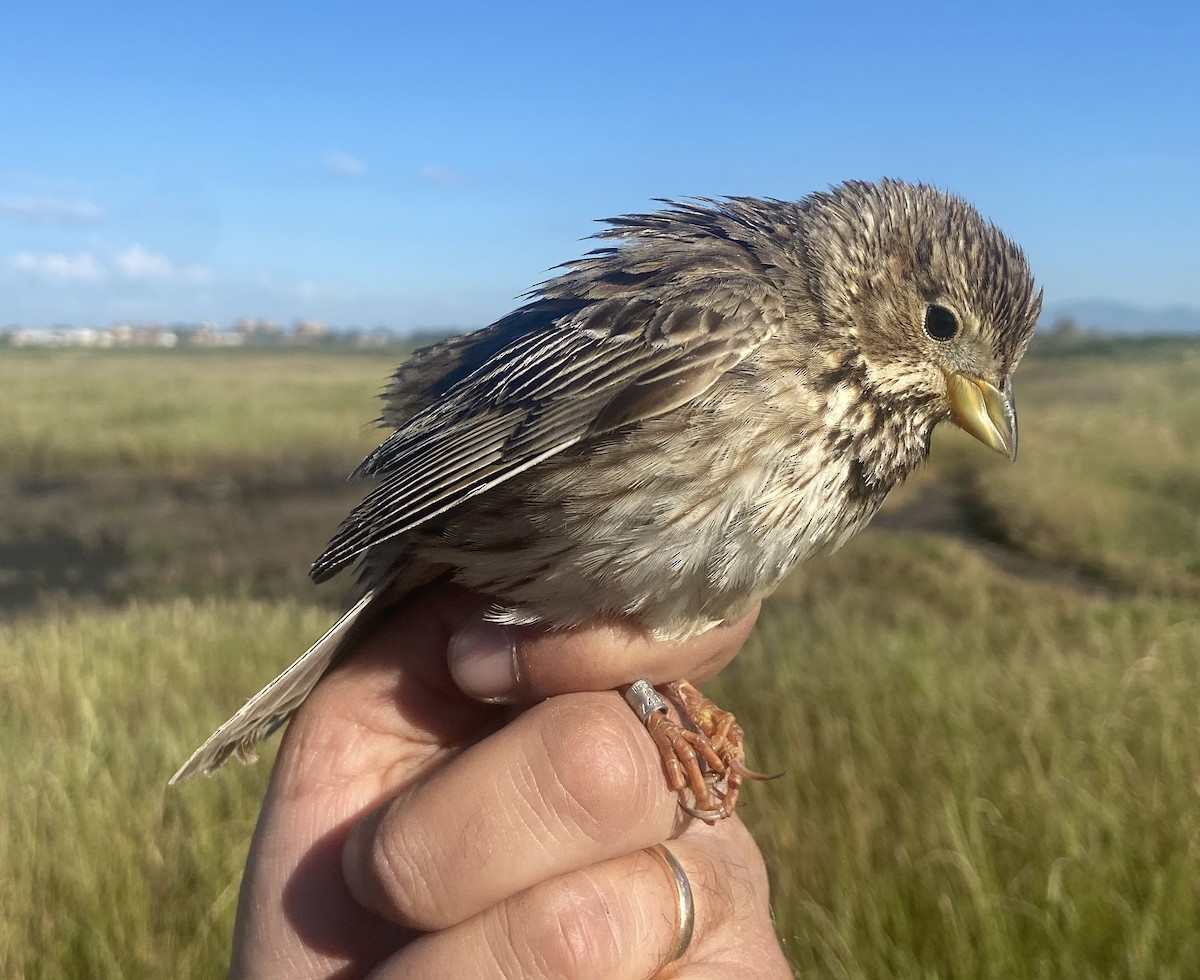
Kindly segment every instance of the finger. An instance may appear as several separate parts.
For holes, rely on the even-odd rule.
[[[789,980],[794,976],[777,938],[771,914],[768,876],[763,857],[748,829],[736,815],[715,826],[693,823],[679,840],[667,844],[691,878],[694,867],[704,868],[703,856],[709,857],[711,875],[692,879],[696,924],[694,939],[686,955],[655,975],[653,980],[725,980],[731,976],[744,980]]]
[[[262,976],[287,964],[289,976],[330,976],[350,964],[375,963],[406,940],[409,934],[369,913],[345,888],[341,860],[345,837],[354,822],[447,755],[495,725],[497,710],[470,700],[455,688],[444,663],[446,644],[455,627],[482,614],[482,599],[465,591],[438,587],[422,591],[388,612],[359,643],[355,654],[328,675],[299,711],[282,742],[254,837],[240,896],[231,976]]]
[[[632,713],[614,692],[557,697],[535,707],[363,819],[351,831],[342,855],[346,885],[362,905],[389,920],[428,931],[452,925],[543,880],[645,847],[670,835],[679,820],[677,802],[663,778],[661,758]]]
[[[684,677],[700,682],[712,676],[728,663],[744,643],[758,615],[758,607],[736,622],[720,624],[686,641],[657,640],[629,623],[609,623],[560,631],[532,628],[517,628],[478,620],[457,630],[450,641],[449,666],[455,681],[463,692],[476,699],[506,703],[526,702],[564,693],[612,689],[642,678],[658,684]]]
[[[441,976],[504,976],[523,980],[601,978],[640,980],[655,974],[666,965],[676,944],[680,892],[659,861],[644,849],[536,885],[454,927],[418,939],[376,971],[380,980]],[[694,912],[692,945],[672,967],[681,975],[717,936],[717,946],[743,913],[738,904],[748,902],[757,912],[759,900],[746,879],[756,875],[746,864],[762,864],[752,846],[748,852],[740,845],[734,827],[721,827],[673,842],[668,846],[689,880]]]

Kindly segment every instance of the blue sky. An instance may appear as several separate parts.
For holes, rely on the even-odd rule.
[[[552,265],[580,254],[594,218],[646,208],[656,196],[746,194],[794,198],[843,179],[890,176],[936,183],[968,197],[1024,245],[1051,302],[1093,296],[1151,305],[1200,304],[1200,17],[1194,4],[912,3],[390,3],[114,3],[10,4],[0,38],[0,323],[93,325],[113,321],[315,317],[342,326],[475,326],[499,316]]]

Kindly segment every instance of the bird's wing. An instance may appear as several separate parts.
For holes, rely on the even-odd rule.
[[[326,580],[372,546],[400,534],[497,485],[582,440],[663,413],[695,398],[782,327],[785,302],[772,280],[742,264],[700,269],[680,263],[664,275],[665,261],[643,275],[630,263],[606,270],[580,285],[588,271],[586,259],[574,270],[557,280],[584,297],[545,295],[479,334],[483,363],[462,340],[450,342],[448,360],[452,370],[427,387],[426,403],[363,462],[357,474],[382,478],[382,482],[346,519],[310,572],[316,582]],[[435,359],[426,354],[425,374]]]

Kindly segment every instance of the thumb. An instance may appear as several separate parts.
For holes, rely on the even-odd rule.
[[[506,704],[535,701],[558,694],[609,690],[642,678],[658,684],[685,677],[701,682],[721,670],[740,651],[758,615],[758,605],[737,622],[721,624],[685,641],[658,640],[632,624],[616,622],[558,630],[536,627],[514,627],[488,622],[480,617],[460,626],[450,639],[448,661],[455,684],[468,696],[480,700]]]

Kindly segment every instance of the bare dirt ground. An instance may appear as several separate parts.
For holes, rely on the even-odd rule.
[[[923,472],[913,477],[902,496],[888,502],[872,523],[867,533],[882,531],[917,533],[953,539],[967,545],[1000,570],[1028,581],[1069,588],[1082,593],[1113,597],[1122,593],[1118,588],[1070,565],[1056,563],[1026,554],[1006,541],[993,520],[977,504],[971,492],[970,477],[939,475]]]
[[[12,613],[46,604],[122,602],[132,597],[163,598],[173,595],[237,595],[270,598],[290,596],[339,606],[349,584],[316,590],[307,579],[307,567],[338,523],[362,495],[362,485],[348,485],[340,472],[261,475],[224,472],[203,481],[164,481],[114,472],[76,481],[38,482],[0,481],[0,611]],[[923,471],[889,502],[867,532],[906,532],[951,538],[966,544],[1006,573],[1091,594],[1114,594],[1114,588],[1077,569],[1028,556],[1006,542],[972,500],[969,479]]]
[[[310,474],[261,480],[225,473],[203,482],[169,482],[113,473],[76,481],[32,482],[0,481],[0,611],[14,612],[46,604],[124,601],[132,597],[163,598],[178,594],[277,597],[292,595],[339,605],[342,595],[337,587],[316,591],[307,578],[308,565],[336,526],[361,495],[361,487],[347,486],[343,474]]]

